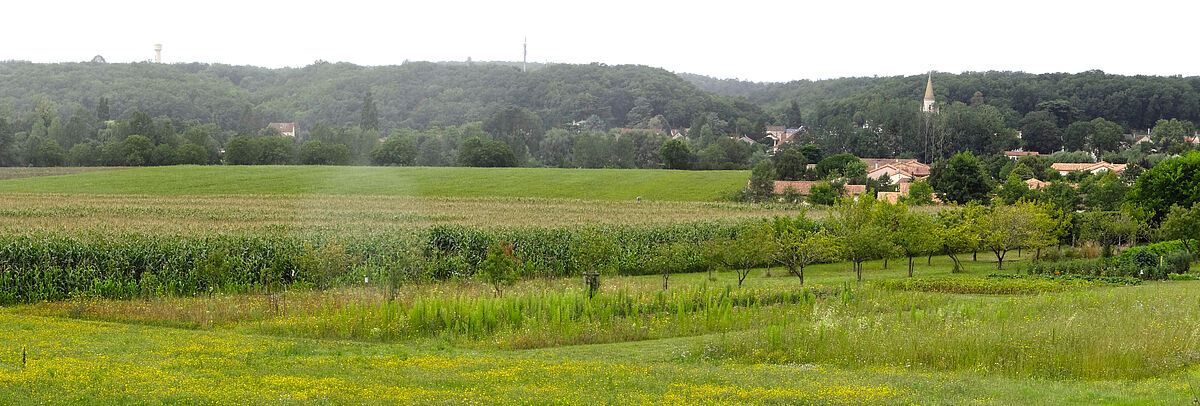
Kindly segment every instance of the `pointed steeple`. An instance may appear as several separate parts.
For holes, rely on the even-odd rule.
[[[924,100],[934,100],[934,94],[932,84],[931,71],[928,77],[927,86],[925,91]]]
[[[932,84],[932,72],[930,72],[927,81],[927,85],[922,106],[922,111],[928,113],[936,113],[936,109],[934,108],[935,100]]]

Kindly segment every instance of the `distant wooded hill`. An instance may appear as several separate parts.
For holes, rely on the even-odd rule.
[[[1031,112],[1043,109],[1046,102],[1065,101],[1079,116],[1078,121],[1101,117],[1130,128],[1145,130],[1155,125],[1157,120],[1176,118],[1195,122],[1200,120],[1200,77],[1123,76],[1091,71],[1075,74],[1060,73],[1040,74],[989,71],[957,74],[935,72],[932,77],[938,103],[959,102],[970,104],[978,91],[983,102],[1008,112],[1009,127],[1017,127],[1017,119]],[[703,90],[727,96],[746,98],[782,121],[792,102],[796,102],[806,124],[822,125],[838,114],[852,119],[872,102],[898,99],[921,101],[926,83],[926,76],[861,77],[814,81],[802,80],[785,83],[758,83],[688,74],[678,75]]]
[[[696,122],[728,123],[714,126],[717,132],[735,135],[766,125],[829,127],[830,122],[863,124],[870,117],[863,113],[872,103],[921,100],[925,75],[762,83],[714,78],[636,65],[533,64],[526,74],[514,62],[412,62],[397,66],[366,67],[345,63],[317,62],[306,67],[277,69],[199,63],[177,64],[35,63],[11,61],[0,63],[0,115],[15,123],[45,99],[57,103],[64,120],[75,104],[94,111],[102,97],[108,99],[111,118],[128,117],[135,110],[174,119],[216,123],[224,130],[262,126],[269,122],[297,122],[302,132],[322,122],[332,126],[358,125],[364,94],[373,92],[382,133],[395,128],[422,129],[485,120],[503,106],[521,106],[537,114],[545,129],[592,118],[591,128],[644,126],[660,115],[668,127],[685,128]],[[1200,120],[1200,77],[1121,76],[1099,72],[1036,74],[994,71],[932,74],[938,103],[979,102],[999,108],[1009,127],[1018,128],[1022,117],[1037,110],[1066,109],[1068,122],[1102,117],[1128,128],[1144,130],[1160,119]],[[750,125],[734,126],[743,117]]]
[[[378,108],[379,127],[385,135],[392,128],[422,129],[440,125],[454,125],[483,120],[504,106],[517,105],[537,113],[545,129],[591,118],[590,126],[597,128],[626,127],[649,123],[653,117],[662,116],[668,126],[681,128],[712,113],[729,124],[742,117],[761,126],[772,120],[756,105],[702,91],[668,71],[642,66],[540,64],[526,73],[512,63],[440,63],[416,62],[395,66],[366,67],[345,63],[318,62],[302,68],[273,69],[200,63],[176,64],[133,63],[129,64],[83,63],[40,64],[12,61],[0,63],[0,114],[19,123],[20,115],[33,110],[46,98],[62,107],[56,110],[65,115],[77,104],[95,112],[101,98],[107,98],[111,118],[128,117],[134,110],[175,119],[217,123],[222,129],[233,130],[243,126],[264,126],[268,122],[297,122],[302,132],[321,122],[334,126],[357,126],[365,93],[371,91]]]

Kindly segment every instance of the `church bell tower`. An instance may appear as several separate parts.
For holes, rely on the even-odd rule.
[[[927,113],[931,113],[935,112],[934,106],[935,100],[932,84],[932,77],[930,72],[928,77],[926,90],[924,96],[922,111]]]

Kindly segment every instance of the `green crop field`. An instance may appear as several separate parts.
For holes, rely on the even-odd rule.
[[[715,201],[723,194],[745,186],[749,171],[683,171],[661,170],[587,169],[426,167],[250,166],[172,166],[142,168],[74,175],[15,179],[0,182],[0,193],[59,193],[178,196],[183,195],[365,195],[427,197],[513,197],[603,200],[634,200],[640,196],[645,200],[680,201]]]
[[[718,265],[712,252],[776,215],[824,219],[838,214],[821,209],[723,202],[717,196],[745,185],[748,172],[711,172],[527,169],[314,167],[203,167],[183,166],[82,173],[44,172],[0,183],[0,404],[705,404],[998,405],[1191,404],[1200,394],[1200,281],[1036,275],[1022,273],[1034,255],[1029,250],[1009,252],[1002,272],[989,251],[959,253],[964,269],[956,273],[947,255],[917,256],[913,278],[906,258],[866,261],[860,282],[848,262],[809,264],[804,282],[777,265],[754,264],[741,285],[732,265]],[[480,277],[490,241],[511,242],[520,278],[500,294]],[[589,293],[579,272],[600,271],[599,290]]]

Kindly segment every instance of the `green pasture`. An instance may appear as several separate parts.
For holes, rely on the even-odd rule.
[[[308,166],[168,166],[13,179],[0,181],[0,193],[52,193],[178,196],[183,195],[370,195],[429,197],[519,197],[603,200],[633,200],[640,196],[645,200],[686,201],[714,201],[724,193],[744,187],[749,171],[687,171],[665,170],[512,168]]]

